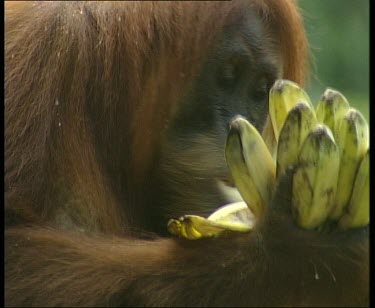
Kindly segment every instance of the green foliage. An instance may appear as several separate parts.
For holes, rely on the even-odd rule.
[[[367,120],[369,120],[369,0],[299,0],[298,2],[303,14],[311,49],[312,59],[310,81],[306,89],[315,103],[326,87],[330,87],[338,90],[344,94],[351,105],[359,110],[363,113]]]

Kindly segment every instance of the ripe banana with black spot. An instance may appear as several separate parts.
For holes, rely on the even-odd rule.
[[[318,124],[307,137],[302,146],[298,161],[298,167],[293,177],[292,192],[292,213],[298,225],[303,228],[308,229],[313,229],[325,222],[333,205],[336,190],[336,186],[339,169],[339,151],[332,134],[329,128],[323,124]]]
[[[275,163],[266,145],[256,128],[245,119],[241,117],[238,117],[230,123],[230,128],[226,143],[225,152],[226,160],[236,186],[244,200],[256,217],[261,217],[268,203],[270,202],[275,184]]]
[[[368,149],[362,160],[358,169],[355,179],[353,191],[350,199],[349,204],[346,208],[343,215],[339,221],[339,228],[344,229],[366,226],[369,222],[369,207],[370,203],[369,198],[369,151]]]
[[[314,111],[309,104],[301,102],[292,108],[288,114],[280,132],[277,150],[276,173],[278,180],[283,175],[288,167],[297,163],[299,154],[303,143],[308,135],[315,126],[317,122]]]
[[[269,96],[269,113],[274,131],[276,141],[278,141],[280,132],[289,111],[299,102],[304,102],[308,104],[312,107],[311,101],[309,97],[303,89],[299,87],[299,85],[291,81],[287,80],[277,80],[274,84],[270,91]]]
[[[337,184],[337,191],[333,209],[329,217],[334,220],[339,220],[349,202],[353,190],[355,178],[360,163],[369,147],[369,128],[366,121],[360,112],[352,108],[350,108],[340,123],[337,134],[337,142],[341,155],[339,176]]]
[[[331,130],[336,140],[337,139],[340,122],[350,108],[349,104],[347,100],[343,95],[343,94],[335,90],[329,88],[325,90],[322,96],[318,102],[316,109],[316,117],[318,121],[328,126]]]

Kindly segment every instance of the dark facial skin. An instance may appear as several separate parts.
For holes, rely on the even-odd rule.
[[[242,200],[237,191],[231,187],[231,177],[224,156],[224,151],[229,122],[236,115],[245,116],[260,132],[265,122],[268,111],[268,94],[271,86],[281,73],[277,57],[271,55],[276,54],[271,40],[265,40],[265,31],[256,16],[249,16],[242,24],[233,26],[236,30],[229,28],[224,31],[225,35],[218,40],[190,91],[184,100],[182,109],[169,127],[161,150],[159,163],[157,165],[153,186],[158,197],[152,200],[159,200],[160,204],[152,204],[154,209],[153,220],[161,223],[156,227],[160,233],[164,233],[166,224],[169,218],[178,217],[185,214],[208,215],[220,206],[233,202]]]

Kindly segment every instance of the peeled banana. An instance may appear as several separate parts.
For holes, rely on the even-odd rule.
[[[298,161],[299,166],[293,177],[292,198],[293,214],[298,225],[306,229],[312,229],[317,227],[325,221],[333,205],[336,191],[336,186],[339,169],[339,151],[336,145],[330,129],[326,125],[318,124],[307,137],[302,146]]]
[[[356,173],[358,169],[360,162],[363,158],[369,146],[369,129],[366,121],[360,112],[352,108],[350,108],[344,117],[340,122],[338,133],[337,143],[340,149],[341,155],[340,168],[334,207],[329,217],[334,220],[338,220],[342,215],[345,208],[348,204],[352,193]]]
[[[248,232],[252,230],[255,224],[255,217],[245,202],[237,202],[221,207],[207,218],[208,219],[194,215],[185,215],[178,220],[172,219],[168,221],[168,229],[171,234],[188,239],[199,239],[205,237],[211,237],[216,236],[227,230],[241,232]]]

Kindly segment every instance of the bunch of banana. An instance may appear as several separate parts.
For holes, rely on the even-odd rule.
[[[296,167],[293,177],[292,192],[292,213],[297,224],[304,229],[316,229],[321,227],[328,221],[334,221],[342,229],[364,226],[369,223],[369,134],[367,122],[358,111],[350,107],[344,96],[340,93],[331,89],[326,90],[314,110],[309,97],[297,84],[287,80],[278,80],[271,89],[269,101],[269,117],[261,136],[252,124],[242,117],[235,118],[231,123],[225,149],[226,160],[236,186],[244,201],[224,206],[207,218],[193,215],[186,215],[177,220],[171,219],[168,224],[168,229],[172,234],[189,239],[216,236],[227,230],[241,232],[251,231],[264,214],[266,209],[272,198],[276,184],[281,178],[289,167]]]
[[[343,229],[364,226],[369,223],[369,196],[368,191],[369,179],[369,160],[368,156],[369,140],[369,129],[366,121],[360,112],[350,107],[345,97],[339,92],[328,88],[319,101],[315,111],[307,98],[297,99],[286,92],[280,91],[276,94],[271,90],[270,94],[269,113],[273,121],[275,137],[278,141],[276,159],[278,181],[288,167],[295,166],[297,171],[293,174],[292,201],[292,213],[297,224],[301,227],[307,229],[318,229],[330,220]],[[280,82],[287,88],[296,89],[297,85],[285,80]],[[287,110],[287,116],[279,112],[283,104]]]

